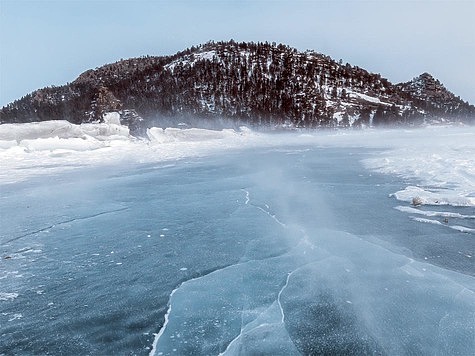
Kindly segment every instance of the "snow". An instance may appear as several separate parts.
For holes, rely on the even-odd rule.
[[[458,213],[447,212],[441,211],[429,211],[421,210],[419,209],[406,206],[398,206],[394,208],[396,209],[403,212],[414,214],[423,215],[429,217],[442,217],[447,218],[470,219],[475,219],[475,215],[466,215]]]
[[[370,96],[365,94],[355,92],[351,92],[348,94],[350,97],[354,97],[362,99],[368,102],[377,103],[375,104],[380,104],[382,103],[379,98]]]
[[[86,166],[114,164],[125,162],[156,162],[203,155],[213,152],[238,148],[247,143],[251,146],[264,143],[267,139],[243,127],[237,131],[229,129],[218,130],[162,128],[150,128],[147,132],[149,140],[139,140],[129,135],[129,129],[125,126],[115,124],[116,115],[105,115],[106,123],[74,125],[66,121],[49,121],[38,123],[0,125],[0,160],[2,167],[0,174],[0,183],[12,183],[40,175],[51,174],[61,171],[75,169]]]
[[[347,96],[350,98],[362,99],[362,100],[376,104],[380,104],[390,106],[392,104],[381,101],[378,97],[374,97],[369,95],[357,92],[350,89],[346,89],[347,91]]]
[[[108,112],[104,114],[103,119],[106,124],[109,124],[120,125],[120,114],[117,112]]]
[[[370,169],[387,174],[395,174],[417,183],[417,186],[409,185],[393,195],[399,200],[409,202],[417,196],[422,200],[422,204],[436,205],[475,206],[475,127],[429,127],[421,130],[406,130],[398,133],[392,137],[387,137],[388,141],[385,145],[390,148],[376,157],[365,160],[365,165]]]
[[[428,205],[441,205],[464,206],[475,206],[475,197],[470,197],[462,196],[456,193],[449,192],[445,189],[423,188],[413,186],[409,186],[402,190],[394,193],[392,196],[401,201],[405,201],[411,203],[415,198],[419,204]]]
[[[10,183],[38,175],[49,174],[63,170],[74,169],[84,166],[112,164],[123,162],[154,162],[179,159],[184,157],[205,155],[231,149],[278,146],[282,144],[313,145],[324,147],[360,147],[376,149],[374,155],[362,161],[367,169],[381,173],[400,176],[411,183],[392,194],[395,199],[410,203],[416,198],[425,205],[475,206],[475,127],[429,127],[421,129],[340,131],[324,132],[307,131],[288,134],[270,134],[254,132],[244,127],[237,131],[229,129],[220,130],[161,128],[155,127],[147,130],[148,140],[139,140],[130,136],[127,127],[117,124],[118,118],[117,112],[104,115],[105,123],[75,125],[65,121],[49,121],[38,123],[0,125],[0,160],[3,168],[0,174],[0,183]]]
[[[204,60],[208,60],[212,61],[216,56],[216,51],[212,50],[213,51],[205,51],[186,56],[185,55],[185,59],[181,58],[174,61],[166,65],[164,68],[169,70],[173,72],[174,68],[179,64],[183,65],[187,65],[194,66],[194,65],[197,61]]]
[[[187,129],[167,128],[166,129],[154,127],[147,130],[147,135],[151,142],[160,144],[162,143],[179,142],[202,141],[231,138],[237,134],[234,130],[226,129],[219,131],[209,130],[194,128]]]
[[[411,219],[415,221],[426,223],[438,225],[442,225],[442,223],[441,223],[437,220],[421,218],[412,217]]]
[[[450,226],[452,229],[457,230],[461,232],[468,233],[475,233],[475,229],[470,228],[462,226],[454,225],[455,226]]]
[[[464,226],[458,225],[448,225],[446,222],[445,224],[437,220],[431,219],[422,218],[411,216],[410,218],[411,220],[423,223],[432,224],[441,226],[445,226],[452,229],[463,233],[467,233],[472,234],[470,233],[475,233],[475,229]]]
[[[44,138],[40,138],[33,140],[21,140],[18,146],[24,148],[27,152],[36,151],[54,151],[58,152],[62,150],[84,151],[88,151],[97,149],[101,147],[100,142],[90,136],[85,135],[83,138],[75,138],[63,139],[58,137]]]
[[[22,124],[4,124],[0,125],[0,144],[5,145],[5,142],[17,141],[19,144],[22,140],[58,137],[62,139],[79,138],[87,136],[100,140],[116,139],[120,137],[127,140],[129,136],[129,131],[127,127],[119,125],[114,123],[114,116],[106,116],[105,119],[112,121],[101,124],[86,124],[76,125],[62,120],[38,122]]]
[[[16,293],[12,293],[0,292],[0,301],[7,301],[12,300],[18,297],[18,294]]]
[[[376,129],[360,130],[347,130],[325,133],[317,133],[310,131],[300,134],[301,143],[313,143],[323,147],[338,147],[350,149],[354,147],[362,147],[377,150],[371,157],[363,160],[363,164],[370,170],[385,174],[397,175],[413,183],[398,192],[397,196],[406,201],[413,201],[411,195],[416,195],[426,199],[429,204],[452,204],[460,206],[474,206],[475,190],[475,127],[466,126],[456,127],[441,126],[435,127],[429,127],[414,129],[390,129],[384,130]]]

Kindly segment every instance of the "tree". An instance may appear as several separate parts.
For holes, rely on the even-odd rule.
[[[341,97],[342,99],[346,99],[347,95],[346,89],[344,87],[341,92]]]
[[[336,99],[338,95],[337,87],[335,86],[333,86],[332,90],[331,95],[333,99]]]

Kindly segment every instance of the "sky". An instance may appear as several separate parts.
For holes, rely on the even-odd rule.
[[[394,83],[408,81],[424,72],[429,72],[462,99],[475,105],[475,1],[441,0],[305,1],[300,0],[276,1],[210,0],[206,1],[98,0],[29,1],[23,0],[0,0],[0,107],[41,87],[70,83],[82,72],[117,60],[145,55],[168,55],[210,40],[263,41],[283,43],[301,50],[311,49],[382,75]]]

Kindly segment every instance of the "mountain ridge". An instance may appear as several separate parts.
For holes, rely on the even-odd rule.
[[[424,73],[407,82],[394,84],[380,75],[309,50],[301,52],[284,44],[243,42],[239,43],[232,40],[225,42],[211,42],[190,48],[170,56],[146,56],[122,60],[83,72],[72,82],[62,86],[39,89],[0,109],[0,123],[26,122],[65,119],[74,123],[101,121],[106,112],[118,112],[122,123],[129,126],[132,132],[140,135],[146,126],[165,120],[169,122],[180,121],[185,118],[193,125],[193,118],[204,118],[212,121],[222,117],[256,126],[322,128],[391,125],[416,125],[429,122],[460,122],[473,124],[475,119],[475,107],[449,91],[429,73]]]

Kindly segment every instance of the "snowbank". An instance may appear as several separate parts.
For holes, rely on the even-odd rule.
[[[65,121],[48,121],[39,123],[11,124],[0,125],[0,160],[2,168],[0,172],[0,183],[13,183],[33,176],[53,173],[64,170],[76,169],[84,166],[113,164],[121,162],[136,162],[143,163],[170,160],[208,154],[214,152],[258,144],[263,136],[255,134],[247,128],[242,128],[238,131],[226,129],[220,131],[199,129],[151,128],[147,131],[149,140],[140,140],[130,136],[128,128],[119,124],[119,117],[112,112],[104,116],[105,123],[75,125]]]
[[[22,140],[59,137],[60,139],[83,138],[87,136],[101,141],[119,138],[128,139],[129,135],[129,128],[116,123],[112,121],[100,124],[86,124],[76,125],[66,121],[58,120],[56,121],[49,121],[19,124],[4,124],[0,125],[0,147],[6,141],[17,141],[19,144]]]
[[[147,130],[147,135],[151,142],[161,144],[159,143],[182,142],[187,142],[194,141],[196,142],[219,139],[227,139],[231,138],[237,134],[234,130],[226,129],[219,131],[210,130],[194,128],[189,129],[169,128],[164,129],[155,127]]]
[[[475,206],[475,197],[470,197],[453,190],[431,188],[429,191],[428,187],[424,189],[419,187],[409,186],[404,189],[390,195],[401,201],[412,203],[416,200],[419,205],[441,205],[464,206]]]

